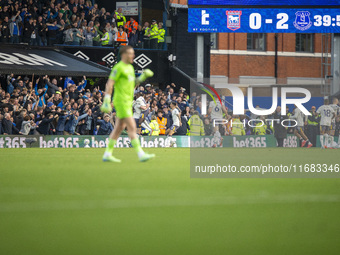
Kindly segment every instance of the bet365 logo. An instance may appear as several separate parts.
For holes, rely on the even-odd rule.
[[[208,20],[210,16],[207,12],[206,14],[206,10],[202,10],[201,15],[201,24],[204,25],[209,25],[209,20]]]

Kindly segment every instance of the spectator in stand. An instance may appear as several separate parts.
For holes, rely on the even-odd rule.
[[[158,27],[157,22],[156,20],[152,20],[152,23],[150,29],[149,36],[148,34],[150,41],[150,49],[157,49],[158,47]]]
[[[72,45],[78,46],[81,45],[81,41],[85,39],[81,30],[76,27],[76,24],[74,24],[74,28],[72,28],[72,39],[73,37]]]
[[[53,124],[54,117],[57,117],[57,115],[54,116],[52,113],[48,113],[42,120],[38,122],[38,126],[37,126],[36,130],[38,134],[46,135],[53,134],[53,129],[55,133],[55,130]]]
[[[31,37],[34,30],[33,23],[33,18],[30,18],[29,21],[24,23],[23,40],[24,43],[31,44]]]
[[[104,36],[100,39],[101,43],[102,46],[107,47],[109,46],[110,36],[109,37],[109,32],[104,28],[103,30]]]
[[[59,89],[57,85],[58,85],[57,79],[53,78],[51,83],[50,80],[51,79],[47,76],[44,76],[47,78],[43,81],[47,84],[48,87],[47,92],[47,94],[50,96],[54,95]]]
[[[47,25],[43,23],[43,18],[40,16],[38,19],[38,45],[43,46],[47,46],[47,35],[48,29]]]
[[[48,88],[48,85],[46,84],[44,89],[37,89],[38,85],[40,79],[37,79],[37,82],[35,86],[35,95],[38,96],[38,105],[36,106],[41,106],[39,107],[46,105],[45,96],[46,93]]]
[[[137,32],[138,26],[138,22],[135,21],[133,17],[130,17],[130,20],[125,24],[125,28],[128,34],[129,37],[130,35],[130,34],[134,28]]]
[[[84,124],[79,133],[82,135],[87,135],[91,134],[91,130],[95,129],[94,128],[94,117],[91,109],[89,109],[86,111],[87,115],[86,118],[82,121],[84,121]]]
[[[126,19],[124,15],[123,16],[122,8],[118,8],[118,9],[116,12],[115,10],[114,17],[116,21],[117,27],[123,26],[124,27],[126,23]]]
[[[38,46],[38,27],[37,20],[35,19],[33,19],[33,25],[32,23],[33,30],[31,36],[30,45],[37,46]]]
[[[8,16],[5,16],[3,21],[1,25],[1,37],[2,37],[1,41],[4,43],[9,43],[11,39],[10,29],[9,24],[9,20]]]
[[[69,116],[65,110],[63,111],[61,111],[58,115],[56,129],[56,134],[59,135],[63,135],[64,133],[66,121],[67,121]]]
[[[17,128],[20,130],[22,126],[22,121],[23,123],[24,119],[27,115],[27,110],[20,107],[19,108],[16,112],[19,112],[19,115],[14,114],[13,118],[15,122]],[[22,110],[19,111],[19,109],[22,109]]]
[[[120,45],[127,45],[128,39],[127,33],[125,31],[124,33],[124,28],[125,27],[121,26],[120,25],[119,30],[115,35],[115,40],[116,42],[120,42]]]
[[[145,49],[149,49],[150,47],[150,29],[149,24],[150,23],[146,22],[144,24],[143,30],[142,28],[143,34],[143,48]]]
[[[137,29],[133,28],[128,40],[129,40],[129,45],[133,46],[131,47],[136,47],[138,44],[138,33],[137,35],[136,30]]]
[[[3,119],[3,115],[1,113],[0,115],[0,135],[3,135],[4,134],[2,124]]]
[[[50,20],[50,22],[48,23],[46,23],[48,29],[47,34],[48,40],[48,44],[49,46],[53,46],[57,41],[57,30],[59,30],[59,27],[57,25],[57,21],[55,20]]]
[[[105,113],[103,121],[100,117],[99,117],[97,121],[97,125],[99,125],[98,135],[108,135],[112,132],[113,128],[113,127],[110,121],[110,117],[107,113],[106,115]]]
[[[22,19],[20,15],[20,11],[16,12],[18,13],[12,15],[11,22],[9,25],[11,38],[11,43],[16,44],[20,43],[20,24],[22,21]]]
[[[103,32],[100,29],[100,23],[97,21],[95,21],[94,24],[95,24],[93,28],[94,28],[97,33],[97,35],[98,36],[94,37],[93,41],[93,45],[96,46],[101,46],[101,36],[103,36]]]
[[[168,126],[167,127],[167,122],[168,122],[167,118],[163,117],[163,111],[160,109],[159,111],[158,109],[157,116],[156,120],[159,126],[159,134],[161,135],[165,135],[166,130]]]
[[[64,134],[65,135],[78,135],[80,134],[76,132],[76,128],[79,122],[87,116],[87,113],[83,114],[84,115],[79,116],[79,112],[75,109],[76,110],[73,110],[65,127]]]
[[[158,49],[164,49],[164,44],[165,38],[164,40],[165,34],[165,29],[163,27],[163,23],[161,22],[159,22],[158,27]]]
[[[30,116],[25,116],[21,126],[20,132],[24,135],[29,135],[32,129],[33,130],[35,128],[36,124],[32,121]]]
[[[143,48],[144,34],[144,33],[143,29],[141,25],[138,25],[138,28],[136,32],[138,37],[137,43],[136,47],[139,48]]]
[[[71,25],[68,25],[64,31],[63,30],[64,38],[64,44],[68,45],[72,45],[73,43],[73,29]]]
[[[79,96],[79,92],[80,91],[76,90],[76,85],[71,85],[69,88],[69,92],[67,92],[68,95],[70,100],[72,99],[74,100],[78,100]]]
[[[85,36],[84,45],[87,46],[93,46],[93,40],[97,35],[97,33],[95,29],[90,29],[92,28],[88,26],[84,32],[84,38]]]
[[[12,120],[11,114],[9,113],[5,113],[3,118],[2,123],[3,134],[6,135],[18,134],[22,134],[16,127]]]
[[[48,45],[50,46],[63,43],[68,44],[92,46],[101,46],[102,37],[104,37],[103,28],[109,35],[109,42],[103,46],[112,46],[119,27],[123,25],[123,30],[126,30],[128,36],[122,35],[118,36],[119,40],[125,44],[132,33],[135,28],[138,39],[130,40],[133,45],[140,48],[150,48],[150,39],[154,40],[152,46],[155,50],[159,47],[163,48],[162,43],[162,38],[163,31],[161,27],[159,30],[155,20],[150,30],[148,21],[143,28],[138,26],[138,22],[132,16],[127,23],[126,18],[123,14],[122,7],[111,13],[103,8],[99,9],[97,3],[92,6],[91,1],[78,0],[60,1],[52,1],[29,1],[19,2],[5,1],[2,5],[2,11],[0,11],[0,40],[4,43],[18,43],[23,42],[32,45],[44,46]],[[71,24],[80,31],[78,36],[68,31]]]
[[[115,32],[113,28],[109,22],[107,22],[105,28],[105,29],[108,33],[109,37],[109,39],[107,47],[112,47],[113,45],[113,43]]]

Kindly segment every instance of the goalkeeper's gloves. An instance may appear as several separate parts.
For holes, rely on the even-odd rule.
[[[152,71],[149,69],[145,69],[143,73],[139,76],[137,80],[138,80],[139,84],[140,83],[144,82],[147,78],[152,77],[154,75],[153,71]]]
[[[104,113],[110,113],[112,111],[111,100],[111,96],[109,95],[105,95],[103,103],[101,107],[100,106],[100,110]]]

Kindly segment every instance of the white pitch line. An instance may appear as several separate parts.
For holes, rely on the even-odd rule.
[[[54,211],[70,211],[108,209],[146,208],[173,207],[182,206],[180,207],[199,206],[239,205],[260,204],[279,204],[302,203],[340,203],[340,195],[308,195],[304,194],[300,195],[262,196],[224,196],[216,197],[212,196],[208,197],[206,196],[199,199],[190,197],[186,197],[184,192],[184,197],[168,198],[129,199],[129,198],[98,200],[85,200],[45,201],[29,202],[25,201],[21,202],[6,202],[0,203],[0,213],[22,213],[31,212]]]

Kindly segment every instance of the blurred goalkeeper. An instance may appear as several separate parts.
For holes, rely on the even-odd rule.
[[[148,78],[153,76],[153,72],[147,68],[136,80],[134,69],[132,65],[135,56],[134,49],[130,46],[124,46],[120,48],[119,53],[121,57],[121,61],[114,66],[107,82],[104,100],[100,110],[105,113],[109,113],[112,111],[111,98],[113,87],[115,87],[113,99],[117,117],[114,129],[110,135],[108,144],[103,157],[103,161],[114,162],[121,162],[121,160],[114,157],[112,154],[115,145],[121,133],[126,127],[133,147],[136,151],[141,162],[146,161],[156,156],[153,154],[147,154],[142,149],[136,132],[137,130],[135,121],[133,115],[132,107],[135,87]]]

